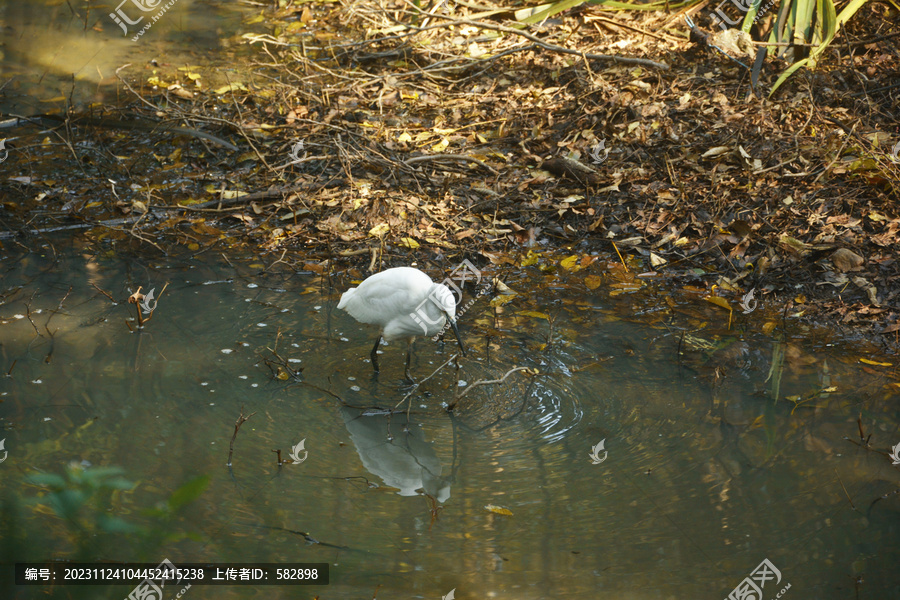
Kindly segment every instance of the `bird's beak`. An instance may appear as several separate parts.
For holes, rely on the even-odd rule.
[[[455,319],[450,319],[448,314],[448,319],[458,342],[459,346],[462,356],[466,357],[466,354],[459,332],[457,324]]]

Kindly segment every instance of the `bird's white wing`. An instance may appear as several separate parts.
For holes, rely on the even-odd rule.
[[[345,310],[358,321],[383,326],[392,319],[401,316],[405,316],[416,309],[416,291],[422,284],[409,277],[378,277],[378,275],[391,275],[389,270],[366,279],[358,288],[351,289],[344,293],[338,307]],[[423,300],[425,295],[421,294]]]

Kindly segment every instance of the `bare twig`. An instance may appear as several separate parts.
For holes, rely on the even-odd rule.
[[[245,417],[243,413],[244,408],[242,405],[240,415],[235,424],[234,433],[230,445],[227,466],[230,467],[232,466],[232,462],[234,443],[239,430],[242,424],[247,421],[251,417],[256,414],[256,410]]]
[[[835,468],[835,473],[844,492],[852,509],[858,512],[855,506],[840,477]]]
[[[501,378],[492,380],[479,380],[471,384],[462,391],[456,394],[452,402],[448,404],[447,411],[453,411],[456,407],[461,399],[473,389],[480,386],[502,383],[512,374],[519,371],[525,371],[530,372],[529,367],[515,367],[507,372]]]
[[[478,386],[496,384],[504,382],[511,374],[520,371],[529,371],[529,367],[517,367],[508,371],[502,378],[493,380],[479,380],[466,387],[458,396],[453,405],[448,407],[448,410],[452,410],[458,401],[473,389]]]
[[[94,283],[92,281],[91,285],[101,293],[107,297],[113,304],[117,304],[117,303],[113,297],[107,292],[100,288]]]
[[[438,367],[429,375],[420,381],[415,383],[412,388],[394,407],[395,410],[414,393],[417,391],[421,384],[427,381],[433,377],[445,367],[457,358],[459,354],[454,354],[453,356]]]
[[[402,162],[408,166],[413,163],[425,161],[452,160],[473,162],[485,168],[495,175],[499,176],[501,174],[481,160],[473,157],[457,154],[437,154],[433,155],[425,155],[413,157]]]

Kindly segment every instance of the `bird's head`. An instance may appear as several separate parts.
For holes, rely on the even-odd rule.
[[[447,318],[451,321],[455,320],[456,306],[456,300],[450,289],[445,284],[435,284],[432,289],[429,298]]]
[[[455,317],[456,313],[456,300],[450,289],[445,284],[435,284],[429,296],[430,299],[446,317],[457,339],[462,355],[466,355],[464,347],[462,343]]]

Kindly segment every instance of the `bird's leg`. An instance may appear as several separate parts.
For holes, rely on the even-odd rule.
[[[415,383],[410,374],[411,353],[412,349],[412,341],[409,341],[407,347],[407,352],[405,366],[405,374],[406,380],[410,383]]]
[[[383,337],[379,335],[376,340],[375,344],[372,350],[370,355],[374,370],[375,374],[379,372],[379,368],[377,354],[379,348]]]

